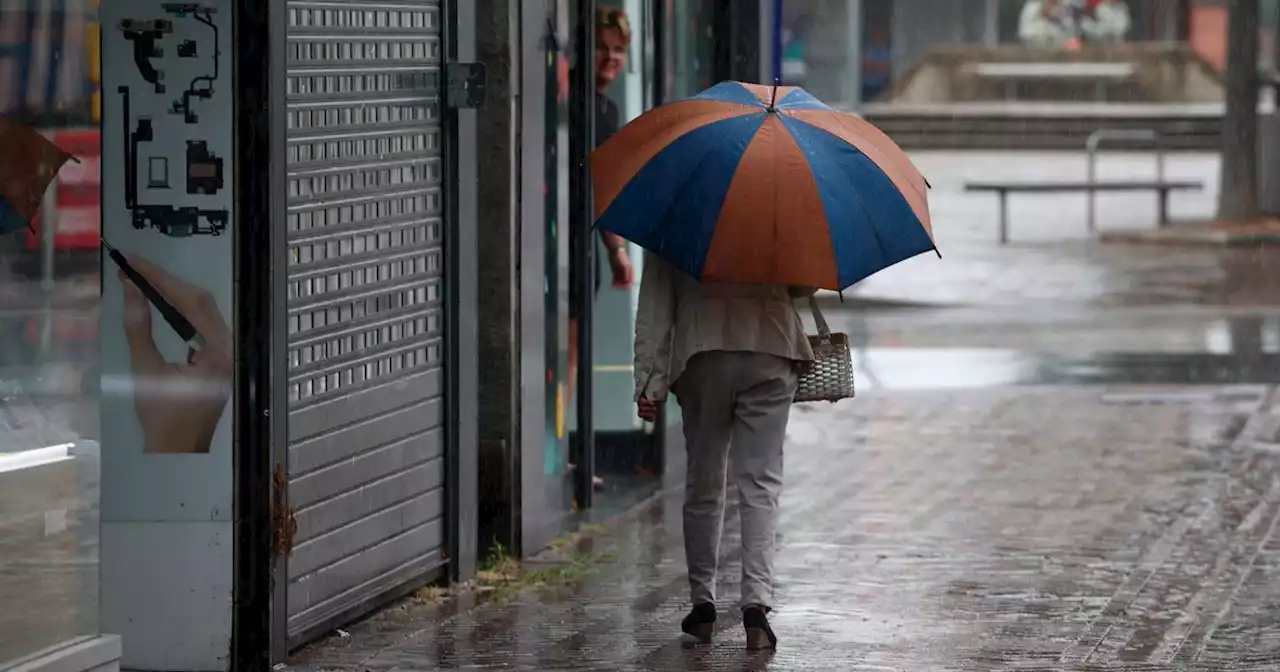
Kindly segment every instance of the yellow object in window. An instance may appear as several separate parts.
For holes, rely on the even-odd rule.
[[[89,72],[90,80],[93,86],[91,118],[94,123],[100,123],[101,117],[101,105],[100,82],[101,73],[100,42],[100,25],[95,21],[88,24],[86,30],[86,49],[89,61]],[[97,6],[97,0],[92,3]]]

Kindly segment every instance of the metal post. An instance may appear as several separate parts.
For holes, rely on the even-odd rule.
[[[670,53],[671,42],[667,24],[669,18],[665,3],[658,2],[645,4],[652,18],[651,24],[654,45],[652,66],[653,70],[651,101],[654,107],[667,103],[668,81],[668,64],[674,55]]]
[[[1003,245],[1007,244],[1009,239],[1008,224],[1009,217],[1008,206],[1008,191],[1003,189],[998,190],[1000,206],[1000,244]]]
[[[851,110],[859,110],[862,105],[863,19],[863,0],[847,0],[846,9],[847,13],[846,20],[847,39],[846,44],[846,60],[849,71],[845,78],[848,89],[845,96]]]
[[[1159,183],[1165,183],[1165,149],[1162,137],[1158,133],[1153,131],[1156,150],[1156,181]],[[1161,228],[1168,224],[1168,202],[1169,190],[1157,190],[1158,206],[1159,217],[1158,224]]]
[[[55,242],[59,216],[57,210],[58,178],[51,181],[43,196],[40,210],[41,228],[41,287],[46,292],[52,292],[55,286],[54,260]],[[45,133],[47,138],[52,134]]]
[[[1087,171],[1086,180],[1087,184],[1092,185],[1096,182],[1096,150],[1102,131],[1095,131],[1088,139],[1086,145],[1087,153]],[[1097,231],[1096,220],[1096,193],[1091,186],[1087,192],[1087,233],[1091,235]]]
[[[573,475],[574,495],[579,510],[591,509],[593,502],[593,477],[595,473],[595,452],[593,389],[594,378],[592,329],[594,310],[597,235],[593,227],[594,211],[590,181],[590,169],[586,157],[594,145],[595,93],[592,55],[595,47],[595,0],[578,0],[577,78],[574,93],[581,108],[580,127],[572,130],[580,136],[582,154],[573,157],[578,197],[573,206],[578,209],[578,217],[572,221],[582,242],[580,258],[569,261],[577,266],[578,295],[581,299],[578,309],[578,375],[576,396],[577,425],[576,444],[571,447],[571,455],[576,468]]]
[[[986,4],[984,14],[984,22],[983,26],[984,30],[983,39],[984,45],[989,48],[997,47],[1000,43],[1000,0],[986,0]]]
[[[48,363],[51,358],[50,354],[52,347],[52,339],[55,317],[55,312],[51,302],[47,302],[42,306],[39,339],[39,355],[37,361],[42,365]]]
[[[783,41],[782,37],[783,5],[784,0],[767,0],[761,3],[761,33],[762,55],[768,54],[768,68],[762,81],[767,82],[781,81]],[[659,1],[658,5],[664,4]]]
[[[1088,136],[1086,143],[1087,163],[1087,183],[1091,185],[1096,182],[1096,171],[1097,151],[1102,142],[1106,139],[1148,141],[1156,146],[1157,172],[1156,180],[1162,183],[1164,179],[1164,154],[1160,134],[1152,129],[1098,129]],[[1089,234],[1096,233],[1097,229],[1096,218],[1096,193],[1091,187],[1087,192],[1087,224]]]

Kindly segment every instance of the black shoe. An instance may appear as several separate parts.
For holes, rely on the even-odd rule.
[[[694,637],[703,642],[709,642],[712,638],[714,632],[717,615],[715,605],[711,603],[699,603],[694,605],[693,610],[681,621],[681,628],[683,632]]]
[[[768,607],[752,606],[743,609],[743,623],[745,630],[748,650],[776,649],[777,639],[769,623],[767,615]]]

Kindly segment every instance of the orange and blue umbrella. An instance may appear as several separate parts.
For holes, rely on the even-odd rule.
[[[640,245],[688,274],[705,281],[785,284],[841,290],[899,261],[935,250],[926,193],[929,185],[901,148],[878,129],[856,116],[833,109],[800,88],[723,82],[689,99],[658,107],[633,121],[596,149],[591,158],[596,225]]]

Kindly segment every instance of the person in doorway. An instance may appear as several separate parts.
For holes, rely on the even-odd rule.
[[[772,285],[701,283],[648,252],[644,260],[635,333],[635,395],[640,419],[652,421],[671,390],[682,410],[687,454],[687,469],[683,515],[685,549],[693,608],[680,624],[683,631],[705,642],[711,638],[717,618],[715,586],[726,497],[726,471],[731,462],[739,501],[742,552],[741,605],[748,649],[774,649],[778,643],[768,621],[773,595],[773,567],[783,467],[783,443],[801,369],[814,355],[792,299],[810,295],[816,290]]]
[[[629,18],[622,9],[600,5],[597,9],[595,20],[594,97],[594,130],[593,147],[598,146],[619,130],[621,114],[618,105],[607,96],[606,91],[622,73],[625,66],[632,33]],[[569,345],[568,400],[571,404],[575,393],[579,360],[578,343],[581,309],[585,301],[593,301],[600,287],[600,278],[593,267],[594,291],[590,296],[582,296],[576,272],[571,272],[569,306]],[[612,286],[617,289],[628,289],[632,286],[634,273],[625,240],[615,234],[600,230],[600,240],[603,244],[612,275]],[[582,258],[594,242],[589,236],[585,241],[578,231],[581,226],[570,226],[570,255],[576,258]],[[603,487],[603,480],[592,476],[593,487]],[[581,128],[582,124],[576,119],[571,119],[571,128]],[[585,156],[588,152],[579,151],[574,156]],[[575,113],[582,106],[574,106]],[[569,267],[576,270],[576,264]]]

